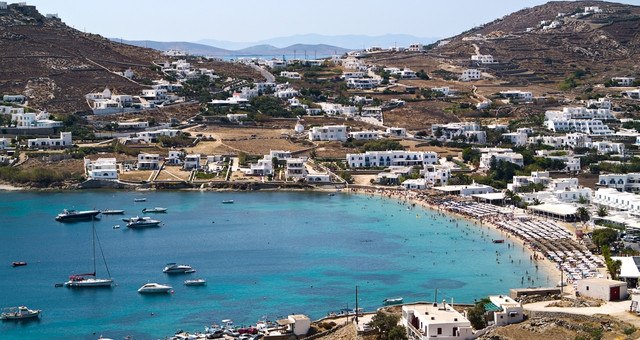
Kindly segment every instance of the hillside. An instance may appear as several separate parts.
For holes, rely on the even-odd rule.
[[[158,50],[138,47],[109,40],[99,35],[81,32],[68,26],[57,18],[48,18],[39,13],[34,6],[21,6],[17,4],[10,4],[7,10],[0,10],[0,94],[23,94],[27,96],[29,106],[39,109],[45,109],[54,113],[70,113],[89,110],[84,97],[89,92],[104,89],[106,85],[117,93],[138,94],[150,80],[161,78],[161,74],[153,69],[152,61],[166,60]],[[213,61],[210,66],[223,76],[262,79],[259,73],[247,66]],[[129,80],[115,73],[123,71],[130,67],[134,72],[134,80]]]
[[[453,37],[439,41],[427,53],[410,55],[402,54],[389,54],[376,56],[373,60],[389,65],[410,67],[417,70],[424,69],[429,72],[439,69],[457,69],[458,73],[464,68],[479,67],[504,84],[519,86],[546,84],[556,88],[558,83],[578,70],[586,70],[586,77],[582,83],[601,83],[613,76],[637,75],[639,71],[637,63],[640,57],[640,7],[600,1],[555,1],[542,5],[521,10]],[[478,66],[472,64],[470,58],[474,53],[491,54],[498,63]],[[574,18],[572,14],[583,11],[586,6],[599,6],[602,12]],[[549,23],[555,20],[561,24],[555,28],[543,29],[540,23],[545,20]],[[567,15],[558,16],[559,12]]]
[[[468,59],[475,53],[477,45],[481,54],[492,54],[502,65],[488,66],[489,71],[518,83],[556,81],[567,76],[579,68],[589,71],[591,76],[601,80],[611,76],[621,76],[631,73],[636,73],[640,49],[640,7],[599,1],[583,1],[579,2],[560,1],[522,10],[449,39],[448,43],[433,49],[433,54],[450,58]],[[574,18],[572,14],[583,11],[585,6],[598,6],[603,12]],[[542,29],[540,21],[559,21],[559,27]],[[565,16],[558,15],[564,12]]]

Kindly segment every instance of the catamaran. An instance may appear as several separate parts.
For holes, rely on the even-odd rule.
[[[96,232],[94,223],[92,223],[92,233],[93,255],[93,272],[89,273],[80,274],[76,274],[69,277],[69,281],[68,281],[63,284],[67,287],[74,288],[103,287],[111,287],[114,282],[110,274],[105,257]],[[109,278],[96,278],[96,242],[98,243],[104,264]]]

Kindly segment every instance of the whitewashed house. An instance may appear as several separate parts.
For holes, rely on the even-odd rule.
[[[593,203],[599,206],[603,206],[612,211],[626,211],[635,216],[640,216],[640,195],[628,192],[620,192],[614,188],[601,188],[594,192],[594,196]]]
[[[447,339],[455,339],[466,340],[475,338],[471,324],[467,318],[445,302],[440,303],[422,303],[402,306],[402,324],[406,327],[408,338],[416,340]]]
[[[482,79],[481,72],[480,70],[476,69],[466,69],[468,70],[464,70],[459,78],[462,81],[471,81],[478,80]]]
[[[425,164],[423,168],[420,173],[429,185],[434,186],[440,186],[447,185],[451,177],[451,170],[449,166],[436,164]]]
[[[436,164],[438,161],[437,153],[433,152],[394,150],[388,151],[368,151],[364,153],[354,154],[346,154],[346,160],[350,168],[356,168],[383,167],[398,166],[423,166],[426,164]]]
[[[493,305],[494,305],[500,310],[493,311],[493,324],[496,326],[503,326],[511,324],[518,323],[524,321],[524,310],[521,304],[517,302],[510,297],[505,295],[496,295],[492,296],[489,296],[489,299]]]
[[[160,169],[160,155],[156,154],[140,153],[137,158],[137,170],[156,170]]]
[[[285,168],[285,177],[287,178],[300,179],[304,178],[307,173],[305,166],[305,160],[301,158],[287,158]]]
[[[635,79],[634,77],[613,77],[612,79],[611,77],[611,82],[617,86],[624,87],[628,87],[633,86]]]
[[[11,115],[11,123],[19,128],[55,128],[62,127],[63,123],[60,121],[49,120],[50,115],[47,111],[43,111],[38,113],[29,112],[19,113],[15,113]]]
[[[183,161],[185,155],[183,151],[177,150],[169,150],[168,152],[168,156],[166,160],[166,164],[171,165],[180,165],[183,163],[182,159]]]
[[[329,125],[331,126],[312,127],[309,131],[309,140],[314,141],[347,141],[348,135],[347,126],[343,125]]]
[[[587,143],[586,147],[591,148],[597,150],[598,154],[618,154],[623,155],[625,151],[625,147],[624,143],[615,142],[607,141],[599,141],[595,142]]]
[[[526,145],[528,140],[527,136],[529,136],[525,133],[513,132],[509,133],[506,133],[502,134],[503,139],[507,140],[509,143],[515,146],[522,146]]]
[[[482,144],[486,143],[486,132],[482,130],[480,124],[473,122],[461,122],[459,123],[437,124],[432,124],[432,134],[440,140],[443,141],[451,141],[457,137],[464,136],[466,140],[476,143]]]
[[[476,54],[471,56],[471,60],[481,64],[490,64],[495,63],[493,56],[489,54],[485,55],[480,54]]]
[[[533,171],[530,176],[513,176],[512,183],[507,184],[507,189],[513,192],[518,192],[531,184],[541,184],[545,186],[551,181],[548,171]]]
[[[281,72],[280,73],[280,77],[292,79],[301,79],[301,75],[297,72],[283,71]]]
[[[72,137],[72,132],[61,132],[59,138],[49,138],[51,137],[40,138],[28,139],[27,144],[30,149],[36,149],[59,148],[65,148],[73,146]]]
[[[613,131],[606,125],[601,122],[603,121],[592,119],[588,120],[582,119],[570,119],[561,118],[557,119],[551,119],[544,122],[546,128],[552,131],[557,132],[571,131],[580,132],[590,135],[612,135]]]
[[[176,137],[180,131],[176,129],[158,129],[160,130],[149,131],[145,131],[134,134],[138,139],[144,141],[148,143],[152,143],[157,142],[159,137]]]
[[[603,174],[599,175],[598,184],[599,186],[603,186],[615,189],[619,191],[639,193],[640,191],[640,173],[627,173],[625,174]]]
[[[98,158],[97,160],[93,161],[87,158],[84,158],[84,162],[85,172],[88,179],[97,180],[118,180],[118,173],[116,159],[114,158]]]
[[[390,137],[407,137],[406,129],[405,128],[395,127],[388,127],[386,130],[385,134]]]
[[[149,122],[147,121],[144,121],[140,122],[117,122],[117,128],[120,129],[144,129],[149,127]]]
[[[522,167],[524,166],[523,161],[523,157],[521,154],[514,152],[489,152],[483,153],[481,155],[479,167],[485,169],[489,169],[494,158],[496,162],[500,162],[500,161],[512,163],[518,166]]]
[[[189,154],[184,157],[183,165],[183,169],[188,170],[197,170],[201,168],[200,159],[201,161],[201,155],[199,154]]]
[[[355,132],[349,132],[349,138],[351,138],[355,140],[375,140],[380,139],[380,133],[377,131],[357,131]]]
[[[533,100],[533,95],[532,93],[528,91],[514,90],[509,90],[505,91],[500,91],[501,96],[514,102],[529,102]]]

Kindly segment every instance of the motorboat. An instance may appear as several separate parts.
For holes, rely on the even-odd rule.
[[[398,297],[396,298],[388,298],[383,300],[383,304],[388,306],[389,305],[394,305],[401,304],[403,303],[403,299],[402,297]]]
[[[504,239],[495,239],[491,242],[498,244],[504,243],[505,242]]]
[[[153,208],[146,209],[148,208],[146,208],[141,211],[144,213],[165,213],[167,212],[167,208],[157,207]]]
[[[224,200],[223,199],[222,204],[233,204],[234,202],[234,200]]]
[[[120,225],[115,225],[111,228],[116,229],[120,229]]]
[[[107,209],[103,210],[100,212],[104,215],[121,215],[125,213],[125,210]]]
[[[97,215],[101,213],[99,210],[94,210],[80,211],[64,209],[62,213],[58,214],[54,220],[61,222],[76,221],[87,220],[98,219]]]
[[[163,270],[164,273],[171,274],[175,274],[192,273],[196,271],[189,265],[180,264],[172,263],[168,263]]]
[[[15,261],[11,263],[13,267],[26,266],[27,264],[27,262],[21,261]]]
[[[135,228],[139,228],[158,227],[161,222],[160,220],[156,220],[152,219],[149,217],[140,217],[136,216],[127,220],[128,219],[124,219],[122,220],[128,222],[127,227],[135,229]]]
[[[171,292],[173,288],[172,286],[155,283],[147,283],[138,289],[138,293],[143,294],[163,294],[169,293]]]
[[[146,202],[147,199],[145,198],[134,198],[134,202]]]
[[[25,306],[20,306],[18,307],[13,307],[5,308],[0,315],[0,320],[21,320],[26,319],[37,318],[41,314],[41,310],[33,310],[29,309]]]
[[[204,279],[198,278],[200,279],[186,280],[184,281],[184,285],[187,286],[203,286],[207,284],[207,281]]]

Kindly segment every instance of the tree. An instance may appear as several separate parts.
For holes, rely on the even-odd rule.
[[[615,229],[607,228],[598,229],[593,231],[591,237],[594,244],[600,249],[608,248],[610,245],[616,241],[618,237],[618,233]]]
[[[489,298],[484,298],[479,301],[475,303],[474,307],[468,310],[468,319],[474,329],[478,330],[482,329],[486,327],[486,321],[484,317],[485,309],[485,304],[490,302]]]
[[[405,326],[399,325],[395,325],[389,332],[388,339],[391,340],[406,340],[408,339]]]
[[[608,211],[605,206],[600,206],[597,211],[597,215],[600,217],[603,217],[608,216]]]
[[[576,212],[577,216],[581,222],[585,223],[583,222],[589,221],[590,217],[590,214],[587,208],[583,207],[581,207],[576,210]]]
[[[381,310],[377,310],[379,311],[373,316],[371,321],[369,324],[378,334],[378,339],[402,339],[395,337],[393,338],[391,337],[393,329],[393,335],[396,336],[399,330],[394,330],[398,324],[400,316],[392,314],[389,314]]]

